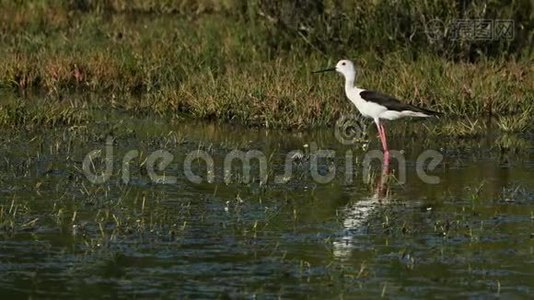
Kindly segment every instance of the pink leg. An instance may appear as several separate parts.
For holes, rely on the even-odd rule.
[[[383,139],[384,135],[383,128],[381,126],[379,121],[378,120],[376,124],[378,131],[380,140],[382,144],[382,148],[383,147],[384,137]]]
[[[383,124],[379,122],[377,125],[379,129],[380,136],[383,149],[384,153],[384,165],[386,169],[387,170],[389,163],[390,158],[389,154],[389,150],[387,146],[386,132]]]
[[[387,195],[388,189],[388,184],[387,184],[389,173],[390,175],[389,166],[389,155],[386,151],[384,154],[384,163],[382,167],[382,172],[379,179],[377,183],[376,194],[377,195],[381,198],[385,197]]]
[[[387,146],[387,142],[385,129],[383,124],[382,123],[380,124],[382,135],[383,140],[382,141],[384,152],[387,153],[389,152],[389,150]]]
[[[383,126],[380,122],[381,121],[377,121],[377,123],[376,123],[379,134],[379,135],[382,145],[384,152],[387,152],[387,147],[384,127]]]
[[[376,126],[377,124],[377,128],[380,139],[382,142],[382,132],[379,124],[377,122]]]

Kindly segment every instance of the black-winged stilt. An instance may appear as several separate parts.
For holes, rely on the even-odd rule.
[[[438,112],[433,111],[407,104],[402,103],[394,97],[374,91],[362,89],[354,86],[356,72],[354,64],[348,60],[341,60],[333,67],[313,72],[318,73],[330,71],[336,71],[342,74],[345,79],[345,93],[348,98],[357,108],[364,117],[372,118],[376,124],[381,141],[385,156],[389,156],[386,137],[385,128],[381,119],[392,120],[404,117],[427,117],[439,115]]]

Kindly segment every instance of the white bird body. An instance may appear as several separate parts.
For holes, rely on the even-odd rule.
[[[361,114],[365,117],[374,119],[378,117],[379,119],[382,114],[387,113],[387,108],[383,106],[364,100],[360,95],[360,93],[365,90],[355,87],[350,88],[346,88],[345,92],[347,97],[356,107]]]
[[[359,88],[354,85],[356,75],[356,71],[353,62],[346,60],[341,60],[336,66],[335,70],[344,75],[345,81],[345,92],[347,97],[356,107],[363,116],[374,119],[381,119],[394,120],[403,117],[430,117],[432,112],[426,113],[419,111],[415,111],[412,109],[423,110],[406,104],[403,110],[391,110],[385,105],[365,99],[360,95],[367,90]],[[399,102],[395,104],[402,104],[392,97],[385,95],[380,95],[383,97],[389,97],[389,100]]]
[[[428,117],[439,114],[433,111],[402,103],[393,97],[377,92],[359,88],[354,85],[355,82],[356,72],[354,64],[348,60],[340,60],[336,65],[336,67],[323,70],[316,72],[332,71],[336,71],[342,74],[345,79],[345,92],[347,97],[356,107],[361,114],[365,117],[372,118],[377,126],[385,153],[388,152],[384,127],[380,119],[393,120],[404,117]]]
[[[376,119],[380,119],[395,120],[404,117],[430,117],[431,115],[419,112],[408,110],[396,111],[390,110],[386,107],[373,102],[364,100],[360,95],[361,92],[366,90],[355,87],[354,86],[351,90],[347,90],[346,93],[347,98],[353,103],[361,114],[365,117]]]

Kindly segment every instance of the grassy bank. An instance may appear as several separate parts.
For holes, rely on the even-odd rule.
[[[17,101],[5,102],[0,110],[0,123],[5,126],[17,126],[21,124],[56,125],[61,123],[72,124],[90,121],[86,108],[123,109],[135,113],[182,116],[274,128],[300,128],[330,125],[341,115],[353,109],[343,95],[341,79],[338,75],[312,75],[310,71],[334,64],[341,57],[353,58],[359,67],[359,86],[381,90],[412,103],[438,110],[460,120],[500,115],[503,130],[510,131],[524,130],[533,121],[527,111],[534,109],[534,75],[532,50],[522,41],[460,42],[447,44],[445,40],[439,45],[424,42],[427,37],[420,26],[402,31],[402,25],[390,33],[394,43],[382,43],[381,37],[395,22],[382,15],[386,25],[372,31],[370,20],[363,20],[352,35],[330,33],[320,25],[313,27],[313,32],[302,33],[290,26],[304,25],[297,15],[276,18],[278,10],[259,1],[245,5],[238,1],[221,2],[201,1],[194,5],[183,2],[170,2],[72,1],[66,4],[54,1],[30,1],[20,5],[1,0],[2,8],[0,13],[2,40],[0,48],[0,88],[19,95]],[[532,40],[532,19],[521,20],[527,12],[517,12],[512,9],[502,11],[502,18],[515,17],[528,26],[517,31],[516,36]],[[333,24],[332,30],[346,29],[342,18],[338,26],[331,7],[323,7],[320,14],[316,11],[318,24]],[[430,17],[420,8],[405,18],[417,22]],[[46,104],[44,108],[35,108],[35,93],[41,94]],[[405,34],[412,29],[413,43],[401,42]],[[429,2],[428,12],[438,11],[439,2]],[[73,101],[70,95],[91,92],[91,97],[78,97]],[[440,18],[448,20],[455,16],[453,11]],[[511,8],[519,9],[527,2],[520,2]],[[385,8],[377,7],[374,13],[380,15]],[[472,12],[476,18],[478,7],[473,4]],[[408,2],[399,4],[409,12]],[[370,31],[363,35],[362,28]]]

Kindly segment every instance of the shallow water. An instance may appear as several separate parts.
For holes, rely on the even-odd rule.
[[[385,171],[378,160],[367,167],[364,162],[366,153],[379,147],[374,136],[369,144],[342,145],[330,130],[297,133],[269,131],[203,123],[186,123],[175,120],[138,120],[117,115],[95,125],[8,133],[1,137],[0,210],[0,295],[4,298],[13,296],[80,297],[118,296],[210,297],[365,297],[426,298],[433,295],[480,298],[504,296],[531,297],[534,293],[534,165],[532,137],[528,135],[508,136],[488,136],[479,139],[463,140],[425,137],[422,123],[400,123],[391,133],[390,148],[404,151],[406,172],[395,162]],[[106,182],[93,185],[83,173],[83,160],[90,151],[105,148],[106,136],[113,136],[113,173]],[[266,156],[268,181],[261,182],[258,163],[251,163],[251,181],[242,183],[242,172],[234,169],[224,173],[224,160],[233,149],[259,151]],[[194,161],[192,169],[204,179],[200,184],[191,182],[184,173],[184,158],[199,149],[205,151],[214,162],[214,181],[208,184],[205,165]],[[147,171],[147,156],[157,150],[165,150],[174,156],[164,171],[163,181],[175,175],[175,182],[167,184],[154,182]],[[444,158],[434,170],[424,171],[440,180],[436,185],[425,182],[417,172],[417,160],[425,150],[433,150]],[[317,161],[318,173],[324,175],[335,168],[336,177],[323,184],[311,175],[313,149],[332,149],[334,157]],[[282,176],[287,182],[276,182],[276,176],[284,174],[285,158],[294,150],[302,151],[302,157],[295,160],[291,176]],[[138,150],[140,155],[129,163],[129,183],[123,183],[122,160],[129,150]],[[95,158],[95,169],[102,171],[105,165]],[[352,164],[346,165],[347,155],[352,158]]]

